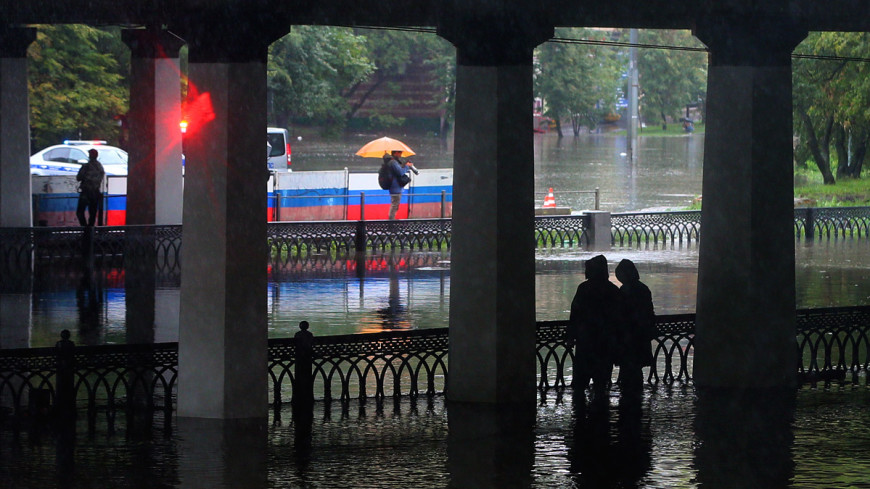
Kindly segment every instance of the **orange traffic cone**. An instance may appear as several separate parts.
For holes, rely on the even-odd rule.
[[[544,202],[542,207],[545,208],[555,208],[556,206],[555,200],[553,192],[553,188],[549,188],[549,192],[547,196],[545,197]]]

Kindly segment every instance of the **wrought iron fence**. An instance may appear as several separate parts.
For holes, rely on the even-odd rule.
[[[345,400],[357,398],[432,395],[445,392],[448,372],[448,329],[434,329],[319,337],[314,340],[313,370],[316,398],[323,400]],[[172,411],[177,383],[177,342],[148,345],[115,345],[78,347],[75,351],[75,388],[79,408],[85,407],[92,423],[98,411],[104,412],[111,423],[117,411],[158,410],[168,414]],[[796,344],[800,360],[795,373],[803,382],[846,380],[867,386],[867,372],[870,367],[870,306],[801,310],[797,312]],[[0,414],[23,414],[43,397],[49,405],[56,397],[57,357],[55,348],[0,350]],[[694,314],[658,316],[657,335],[651,346],[654,356],[653,366],[645,368],[646,380],[653,385],[693,382]],[[565,344],[566,321],[538,322],[536,347],[538,386],[542,391],[567,387],[571,384],[574,353]],[[295,343],[293,339],[270,339],[268,375],[271,388],[271,404],[277,406],[293,397],[295,378]]]
[[[701,211],[683,211],[679,212],[656,212],[611,214],[611,235],[612,243],[620,246],[637,245],[642,244],[647,245],[659,243],[697,243],[700,237]]]
[[[153,262],[159,273],[178,273],[180,268],[181,230],[179,226],[132,226],[85,228],[68,227],[0,228],[0,273],[8,275],[31,270],[34,265],[57,267],[84,264],[107,267],[129,266],[144,263],[149,265]],[[395,221],[340,221],[272,222],[267,225],[267,242],[272,266],[280,266],[299,259],[326,252],[347,254],[355,250],[449,250],[452,236],[452,220],[445,219],[415,219]],[[618,246],[698,243],[700,239],[701,211],[681,211],[677,212],[618,213],[611,214],[611,243]],[[870,231],[870,207],[795,209],[794,228],[797,239],[867,238]],[[584,247],[588,245],[588,215],[571,215],[567,216],[536,216],[534,234],[537,247]]]
[[[535,238],[536,246],[544,248],[551,247],[578,247],[588,245],[589,237],[588,239],[587,230],[589,226],[589,220],[588,216],[582,215],[576,216],[535,216]]]
[[[795,228],[796,238],[803,237],[808,240],[819,239],[833,239],[850,237],[857,238],[867,238],[870,231],[870,207],[840,207],[838,208],[803,208],[795,209]]]

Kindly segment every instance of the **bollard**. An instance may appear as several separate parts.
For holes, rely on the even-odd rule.
[[[313,335],[309,330],[309,325],[308,321],[300,321],[299,326],[300,330],[294,335],[295,357],[295,383],[293,391],[292,402],[294,409],[309,410],[314,400],[313,389],[313,377],[312,373],[313,359],[313,346],[314,340]]]
[[[70,331],[65,329],[61,333],[61,339],[55,344],[56,362],[56,371],[55,415],[58,422],[69,422],[75,418],[75,389],[74,385],[75,365],[75,345],[70,339]]]
[[[611,225],[611,216],[610,212],[596,211],[587,211],[586,214],[588,218],[587,239],[587,245],[589,250],[609,250],[612,244]]]
[[[594,196],[594,210],[599,211],[600,209],[600,188],[596,186]]]

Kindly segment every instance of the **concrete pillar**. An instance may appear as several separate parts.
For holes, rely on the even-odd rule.
[[[121,38],[131,49],[130,106],[127,116],[129,127],[129,142],[126,148],[129,154],[126,224],[181,224],[183,193],[181,134],[179,124],[181,120],[181,76],[178,57],[183,41],[166,30],[150,29],[123,29]]]
[[[268,44],[277,37],[267,37],[267,26],[259,30],[240,29],[236,22],[245,23],[243,18],[225,18],[205,12],[181,27],[181,34],[189,46],[188,130],[185,141],[186,162],[183,213],[184,222],[179,340],[179,378],[178,415],[184,417],[235,419],[267,417],[267,309],[266,186],[267,174],[264,152],[266,133],[266,61]]]
[[[249,419],[229,420],[180,418],[178,424],[179,451],[185,455],[178,458],[177,477],[181,486],[196,488],[230,488],[263,489],[270,487],[269,474],[270,465],[268,455],[268,427],[265,420]]]
[[[796,384],[795,296],[792,170],[792,95],[791,52],[807,32],[789,26],[769,25],[761,18],[750,20],[720,18],[699,25],[696,34],[711,50],[708,80],[707,122],[703,183],[703,205],[700,247],[694,373],[696,384],[703,387],[737,388],[791,386]]]
[[[451,247],[450,337],[448,396],[451,401],[486,403],[535,403],[535,365],[534,207],[532,49],[553,35],[553,29],[531,21],[517,13],[504,17],[468,11],[458,3],[452,6],[454,17],[439,26],[439,34],[457,46],[457,86],[455,136],[453,237]]]
[[[26,50],[36,37],[36,28],[12,28],[0,27],[0,227],[32,227],[31,188],[31,180],[29,168],[30,147],[28,82]]]

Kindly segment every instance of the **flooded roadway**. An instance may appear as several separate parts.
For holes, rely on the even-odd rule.
[[[309,321],[316,336],[393,330],[448,327],[450,283],[449,253],[415,252],[402,255],[370,256],[365,275],[359,276],[345,259],[325,259],[316,266],[281,273],[273,272],[267,289],[269,337],[292,337],[300,320]],[[153,337],[156,342],[177,341],[180,291],[177,283],[164,285],[155,292],[154,330],[147,332],[126,332],[127,297],[122,274],[113,271],[89,285],[68,277],[42,276],[29,298],[31,304],[28,330],[29,347],[54,345],[62,329],[70,329],[77,344],[126,343],[129,337]],[[870,239],[841,239],[796,244],[796,295],[798,308],[870,305]],[[612,272],[619,260],[627,257],[636,263],[642,279],[651,289],[658,314],[690,313],[695,311],[698,247],[642,249],[615,248],[606,254]],[[583,280],[583,262],[595,254],[577,249],[553,249],[536,252],[536,318],[540,321],[565,319],[577,285]]]

